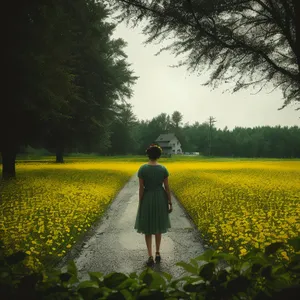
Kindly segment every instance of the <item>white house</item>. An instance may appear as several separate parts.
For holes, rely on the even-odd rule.
[[[174,154],[182,154],[182,150],[181,145],[178,139],[174,133],[170,133],[166,134],[161,134],[155,141],[163,150],[163,154],[167,155]]]

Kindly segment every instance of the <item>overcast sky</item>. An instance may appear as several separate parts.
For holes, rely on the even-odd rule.
[[[124,24],[119,24],[115,32],[115,37],[122,37],[128,44],[125,50],[128,56],[128,62],[132,64],[132,68],[139,77],[134,88],[134,95],[129,102],[133,105],[134,112],[139,119],[149,119],[163,112],[170,114],[176,110],[180,111],[184,117],[183,121],[191,123],[197,121],[201,123],[207,120],[209,116],[214,116],[218,122],[215,125],[219,128],[223,128],[227,126],[231,129],[236,126],[249,127],[268,125],[272,126],[279,125],[291,126],[296,125],[300,126],[300,111],[295,111],[295,106],[291,106],[283,110],[277,111],[283,104],[281,92],[277,91],[270,94],[270,90],[264,90],[255,95],[252,89],[242,91],[232,94],[229,92],[224,93],[226,87],[213,90],[209,87],[202,86],[201,83],[205,83],[206,76],[200,77],[195,74],[188,73],[185,67],[177,68],[171,68],[170,65],[175,65],[178,61],[172,53],[164,52],[158,56],[154,54],[160,49],[160,45],[149,44],[145,46],[143,43],[146,38],[141,32],[141,28],[132,28],[128,27]]]

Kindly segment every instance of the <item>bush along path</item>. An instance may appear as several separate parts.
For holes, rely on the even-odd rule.
[[[286,244],[280,243],[271,244],[263,251],[254,249],[241,258],[225,253],[217,253],[212,250],[208,250],[203,254],[190,260],[189,263],[177,263],[187,271],[189,276],[173,279],[170,274],[147,269],[138,274],[134,271],[128,275],[120,272],[115,272],[105,275],[99,272],[89,272],[89,279],[83,281],[78,279],[78,273],[74,262],[70,260],[65,271],[47,271],[47,273],[32,273],[24,267],[23,261],[28,259],[27,254],[19,252],[7,257],[3,255],[3,244],[0,248],[0,299],[29,299],[33,300],[48,299],[84,299],[88,300],[97,299],[123,299],[127,300],[138,299],[207,299],[211,300],[252,299],[262,300],[267,299],[279,300],[284,299],[294,300],[299,299],[300,287],[300,238],[294,238]],[[278,252],[283,250],[291,253],[285,262],[278,260],[281,256]],[[224,261],[227,267],[219,267],[224,266]]]
[[[88,238],[81,245],[79,254],[75,257],[75,263],[79,271],[79,275],[84,277],[89,272],[99,271],[105,274],[115,271],[127,273],[136,272],[142,272],[145,268],[145,263],[148,258],[144,235],[138,233],[133,229],[138,206],[138,178],[135,174],[119,193],[102,219],[102,221],[97,227],[93,229],[93,235]],[[177,200],[173,198],[173,211],[170,215],[172,229],[167,233],[162,235],[161,252],[162,260],[160,264],[155,266],[153,270],[167,272],[175,276],[182,274],[182,269],[175,264],[180,260],[188,262],[190,258],[200,255],[204,251],[198,230],[189,219],[186,213]],[[155,253],[155,240],[153,235],[152,245],[153,249],[153,253]]]

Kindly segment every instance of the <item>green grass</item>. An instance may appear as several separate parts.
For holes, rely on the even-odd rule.
[[[212,161],[218,162],[241,161],[282,161],[280,160],[289,161],[299,161],[300,159],[291,159],[269,158],[253,158],[221,157],[194,156],[193,156],[174,155],[170,158],[161,157],[159,161],[162,163],[169,163],[182,161],[185,162],[191,161],[214,162]],[[72,154],[64,156],[64,159],[66,163],[82,162],[95,161],[99,162],[104,161],[112,161],[138,162],[145,162],[149,159],[145,156],[139,155],[115,156],[100,156],[93,154]],[[55,162],[55,156],[41,156],[43,157],[19,155],[17,157],[17,163],[36,162],[52,163]]]

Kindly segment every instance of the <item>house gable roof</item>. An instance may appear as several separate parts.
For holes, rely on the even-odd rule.
[[[155,141],[159,143],[160,142],[168,142],[172,140],[173,138],[177,138],[174,133],[168,133],[166,134],[160,134],[158,138]]]

